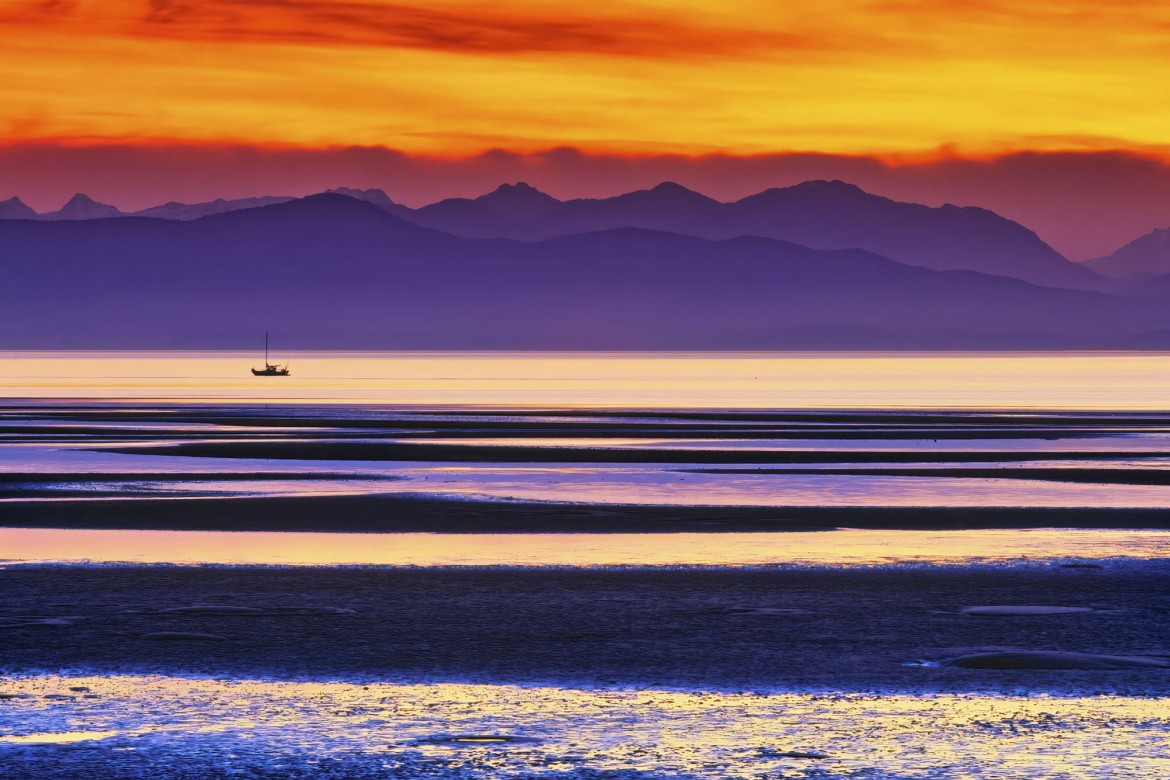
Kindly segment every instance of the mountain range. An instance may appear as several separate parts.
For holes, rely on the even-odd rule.
[[[618,226],[542,238],[457,235],[449,223],[488,208],[506,215],[513,225],[532,224],[567,204],[516,185],[468,203],[447,201],[401,216],[390,212],[404,208],[373,191],[334,192],[187,219],[132,216],[76,220],[1,220],[0,348],[114,348],[237,347],[272,329],[297,348],[624,349],[966,349],[1158,347],[1170,345],[1170,313],[1160,300],[1039,285],[1021,279],[969,270],[937,270],[863,248],[812,247],[761,235],[715,237],[637,226]],[[1067,263],[1025,229],[982,210],[881,205],[847,185],[817,183],[804,189],[862,201],[865,207],[840,216],[842,235],[888,240],[921,252],[931,243],[908,235],[909,225],[935,225],[930,242],[963,226],[988,247],[1004,241],[1041,270]],[[660,218],[661,202],[691,203],[691,217],[710,207],[682,188],[669,186],[630,195],[631,212]],[[901,234],[884,225],[866,224],[857,214],[905,216]],[[829,229],[809,216],[808,221],[776,218],[778,223],[819,236]],[[783,191],[741,209],[766,211],[795,193]],[[448,219],[447,230],[421,225]],[[612,204],[590,210],[614,213]]]
[[[404,216],[417,223],[467,237],[505,237],[528,241],[619,227],[641,227],[719,240],[751,235],[777,239],[819,249],[865,248],[900,262],[940,270],[967,269],[1012,276],[1045,285],[1084,288],[1096,286],[1096,275],[1063,257],[1026,228],[985,209],[944,206],[935,208],[878,197],[841,181],[812,181],[791,187],[771,189],[731,203],[720,202],[670,182],[611,198],[558,201],[524,184],[506,185],[478,199],[446,199]]]
[[[719,240],[747,236],[768,237],[818,249],[866,249],[900,262],[940,270],[973,270],[1017,278],[1043,285],[1093,290],[1102,287],[1102,278],[1084,266],[1067,260],[1025,227],[985,209],[947,205],[936,208],[879,197],[841,181],[812,181],[791,187],[774,188],[731,203],[720,202],[671,182],[610,198],[560,201],[523,183],[503,185],[478,199],[452,198],[415,209],[396,203],[382,190],[341,188],[328,191],[364,200],[399,218],[465,238],[509,238],[528,242],[568,235],[625,227],[637,227]],[[170,203],[135,212],[136,216],[189,220],[220,213],[287,202],[293,198],[270,196],[192,204]],[[58,212],[40,216],[44,219],[84,219],[121,216],[121,211],[78,194]],[[30,219],[26,211],[11,216]]]

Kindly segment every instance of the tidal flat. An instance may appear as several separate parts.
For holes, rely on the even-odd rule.
[[[283,777],[854,778],[1147,778],[1165,775],[1166,701],[1170,696],[1170,504],[1170,419],[1157,412],[1116,411],[427,409],[231,404],[11,402],[0,416],[0,759],[11,778]]]

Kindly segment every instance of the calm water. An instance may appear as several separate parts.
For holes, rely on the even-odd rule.
[[[1061,529],[930,531],[845,530],[777,533],[509,534],[382,534],[73,530],[0,528],[0,563],[149,563],[259,565],[509,566],[577,567],[616,566],[863,566],[902,564],[970,564],[1104,560],[1109,558],[1158,559],[1170,553],[1170,531]]]
[[[234,353],[0,353],[0,395],[15,399],[0,414],[0,508],[49,502],[68,510],[111,499],[159,502],[163,499],[207,502],[242,498],[398,494],[499,500],[502,512],[517,502],[785,507],[1168,508],[1170,502],[1170,420],[1153,411],[1126,414],[1106,410],[1161,409],[1170,394],[1170,356],[1149,354],[775,355],[397,353],[281,356],[294,364],[290,379],[253,378],[247,372],[252,356]],[[153,563],[595,566],[624,565],[866,565],[1163,556],[1170,536],[1161,531],[838,531],[810,534],[639,534],[399,535],[26,530],[0,529],[0,560]],[[608,407],[598,412],[476,414],[494,406]],[[736,407],[791,411],[778,417],[695,412]],[[317,447],[309,459],[257,447]],[[831,407],[867,409],[838,417],[807,412]],[[220,447],[212,455],[190,457],[191,447]],[[353,460],[352,445],[382,448]],[[929,414],[933,407],[968,410]]]
[[[501,500],[725,506],[1168,508],[1170,499],[1170,419],[1158,411],[1170,391],[1170,357],[1157,355],[775,355],[767,356],[390,354],[298,357],[293,378],[251,378],[246,354],[28,354],[0,356],[0,394],[13,398],[0,412],[0,476],[0,506],[12,502],[189,499],[277,496],[408,494]],[[761,410],[759,415],[728,412],[732,408]],[[521,414],[522,406],[551,410]]]
[[[0,352],[0,397],[43,399],[163,399],[170,400],[511,406],[681,408],[1011,408],[1165,409],[1170,398],[1170,355],[1158,353],[873,354],[869,353],[617,353],[599,354],[410,352],[394,353],[277,353],[272,359],[292,364],[291,378],[254,378],[248,369],[262,358],[242,352]]]

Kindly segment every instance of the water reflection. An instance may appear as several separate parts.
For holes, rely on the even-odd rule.
[[[462,410],[420,412],[368,407],[153,406],[130,404],[90,407],[42,404],[0,410],[0,503],[124,499],[134,500],[328,496],[387,494],[604,504],[801,507],[961,507],[1170,508],[1170,419],[1158,414],[891,412],[672,412],[538,413]]]
[[[1170,451],[1170,433],[1138,434],[1123,432],[1107,433],[1097,429],[1081,437],[1055,438],[1042,431],[1034,431],[1031,438],[965,438],[951,440],[925,435],[921,438],[830,438],[804,439],[793,437],[771,440],[763,438],[736,439],[733,431],[722,437],[693,440],[678,438],[593,438],[513,437],[493,439],[481,437],[472,439],[431,437],[424,439],[403,438],[395,439],[397,443],[486,447],[531,447],[561,449],[617,448],[643,450],[687,450],[787,452],[856,450],[862,452],[952,451],[957,454],[999,452],[1050,452],[1057,456],[1063,451],[1113,453],[1121,449],[1133,453]]]
[[[253,354],[233,352],[0,352],[0,398],[145,399],[321,403],[445,404],[544,407],[587,406],[654,408],[1017,408],[1164,409],[1170,378],[1170,361],[1157,353],[921,353],[478,353],[436,352],[336,353],[306,352],[287,355],[296,368],[293,376],[278,381],[258,380],[247,373]]]
[[[0,528],[0,555],[9,562],[55,562],[292,565],[469,566],[520,566],[583,567],[606,566],[847,566],[901,564],[955,564],[1030,561],[1046,562],[1116,558],[1147,559],[1164,557],[1170,546],[1170,531],[1046,529],[1022,530],[928,531],[849,530],[775,533],[722,533],[715,537],[705,533],[627,534],[360,534],[261,532],[127,531]]]
[[[121,500],[246,498],[380,495],[427,496],[448,500],[547,501],[592,504],[731,507],[1013,507],[1132,509],[1170,507],[1170,485],[1126,485],[986,478],[913,477],[862,475],[684,473],[670,468],[554,468],[521,464],[510,467],[388,467],[376,478],[320,478],[310,474],[297,478],[236,479],[155,481],[148,479],[109,481],[100,480],[15,483],[7,487],[21,493],[0,499],[0,506],[9,503]]]

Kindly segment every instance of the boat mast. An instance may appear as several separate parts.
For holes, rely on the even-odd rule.
[[[269,353],[268,347],[269,335],[267,331],[265,333],[265,366],[269,365],[268,364],[268,351]]]

